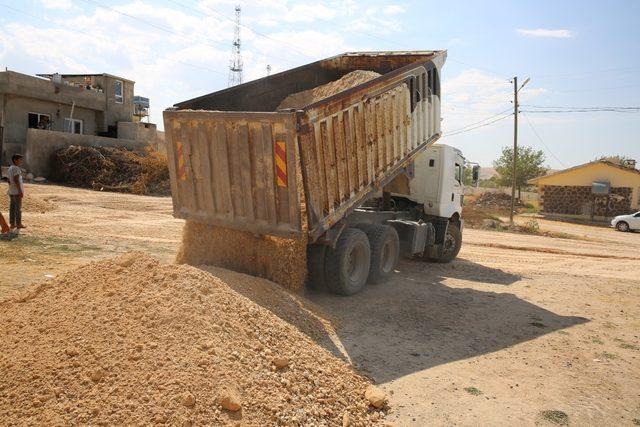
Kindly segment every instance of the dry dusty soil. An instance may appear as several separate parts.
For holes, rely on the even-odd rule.
[[[466,229],[459,259],[448,265],[403,261],[390,283],[367,287],[362,293],[348,298],[319,293],[305,295],[336,326],[336,336],[312,338],[352,363],[389,393],[391,410],[386,420],[399,425],[638,425],[640,421],[640,233],[621,233],[605,228],[539,220],[541,231],[549,231],[568,238],[558,238]],[[171,199],[94,192],[61,187],[27,185],[24,220],[28,227],[14,242],[0,241],[0,299],[33,281],[52,276],[83,263],[130,250],[143,250],[163,261],[171,262],[178,247],[183,222],[171,217]],[[256,300],[268,308],[278,303]],[[6,183],[0,186],[1,199],[6,193]]]

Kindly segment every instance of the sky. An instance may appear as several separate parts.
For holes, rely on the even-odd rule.
[[[640,111],[566,112],[567,107],[640,107],[640,1],[545,1],[375,1],[352,0],[325,1],[295,0],[232,1],[222,0],[126,0],[109,2],[105,0],[0,0],[0,66],[26,74],[47,73],[110,73],[136,81],[135,94],[151,98],[151,121],[162,127],[162,110],[177,102],[226,88],[232,46],[234,6],[242,5],[241,39],[245,81],[266,76],[268,64],[274,73],[348,51],[387,50],[448,50],[448,59],[442,71],[442,142],[460,148],[468,159],[487,167],[499,156],[502,146],[513,145],[513,85],[510,80],[516,75],[521,83],[528,77],[530,81],[520,92],[519,144],[544,151],[549,168],[558,169],[584,163],[605,155],[622,155],[640,160]]]

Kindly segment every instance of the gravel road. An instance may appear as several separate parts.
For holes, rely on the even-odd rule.
[[[621,233],[605,228],[539,220],[541,230],[564,234],[568,239],[467,229],[459,259],[448,265],[403,261],[390,283],[367,287],[362,293],[348,298],[316,293],[306,295],[336,326],[336,336],[322,342],[330,350],[353,363],[389,393],[393,411],[386,418],[400,425],[545,425],[552,418],[575,425],[634,425],[640,414],[640,233]],[[179,244],[183,222],[172,218],[171,199],[96,192],[55,186],[27,185],[27,197],[35,198],[23,216],[28,227],[18,240],[0,243],[3,273],[0,279],[0,298],[36,280],[43,280],[80,264],[131,250],[143,250],[165,262],[172,262]],[[0,194],[6,193],[6,184],[1,184]]]

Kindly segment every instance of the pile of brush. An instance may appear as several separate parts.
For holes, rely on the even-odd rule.
[[[152,149],[148,149],[143,153],[134,152],[121,147],[89,147],[72,145],[58,151],[55,155],[53,161],[53,170],[51,180],[73,186],[104,191],[113,191],[152,195],[170,195],[170,183],[166,156]]]

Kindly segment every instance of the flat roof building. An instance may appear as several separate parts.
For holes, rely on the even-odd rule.
[[[634,212],[640,210],[640,170],[635,169],[635,162],[629,161],[623,165],[606,160],[599,160],[558,171],[532,179],[528,183],[539,186],[540,213],[573,217],[593,217],[605,218]]]

